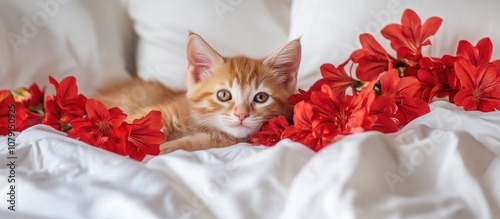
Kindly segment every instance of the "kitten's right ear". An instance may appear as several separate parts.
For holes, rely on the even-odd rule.
[[[222,64],[224,61],[223,57],[221,56],[211,47],[208,44],[202,37],[197,34],[190,32],[187,45],[187,53],[188,73],[188,77],[189,83],[195,84],[203,81],[209,78],[213,72],[212,71],[212,67],[216,64]]]
[[[278,76],[278,82],[285,86],[290,93],[296,93],[297,76],[301,60],[301,48],[300,37],[287,43],[280,48],[265,59],[263,63],[268,66],[272,68],[274,73]]]

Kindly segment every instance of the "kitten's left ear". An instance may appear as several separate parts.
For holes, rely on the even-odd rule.
[[[273,69],[273,73],[277,75],[281,83],[287,87],[287,90],[291,93],[296,93],[297,75],[300,64],[301,58],[301,50],[300,37],[287,43],[273,53],[265,59],[263,63]]]

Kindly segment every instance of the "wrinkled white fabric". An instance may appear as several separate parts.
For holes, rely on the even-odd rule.
[[[372,132],[351,135],[333,144],[316,154],[302,145],[286,140],[271,148],[241,144],[230,147],[193,152],[177,151],[171,154],[154,157],[142,164],[68,138],[46,126],[36,126],[17,135],[16,159],[16,212],[9,211],[4,200],[0,201],[0,218],[245,218],[412,218],[500,218],[500,112],[485,113],[477,112],[466,112],[448,103],[436,102],[431,105],[432,111],[414,121],[397,133],[388,135]],[[7,139],[0,136],[0,172],[2,177],[0,187],[3,199],[7,199]]]

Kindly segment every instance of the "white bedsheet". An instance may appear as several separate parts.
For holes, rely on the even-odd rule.
[[[399,132],[391,135],[369,132],[349,136],[316,154],[300,144],[285,140],[271,148],[239,144],[232,147],[193,152],[177,151],[171,154],[154,157],[143,164],[87,145],[69,138],[45,126],[36,126],[18,135],[16,153],[16,212],[7,209],[8,175],[7,158],[7,139],[0,136],[0,177],[1,199],[0,218],[224,218],[232,219],[245,218],[370,218],[477,218],[486,219],[500,218],[500,112],[485,113],[464,111],[448,103],[434,102],[430,113],[415,120]]]

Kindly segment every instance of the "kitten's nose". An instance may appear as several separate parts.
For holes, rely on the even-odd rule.
[[[243,113],[235,113],[235,115],[240,119],[238,120],[242,121],[249,116],[249,114]]]

